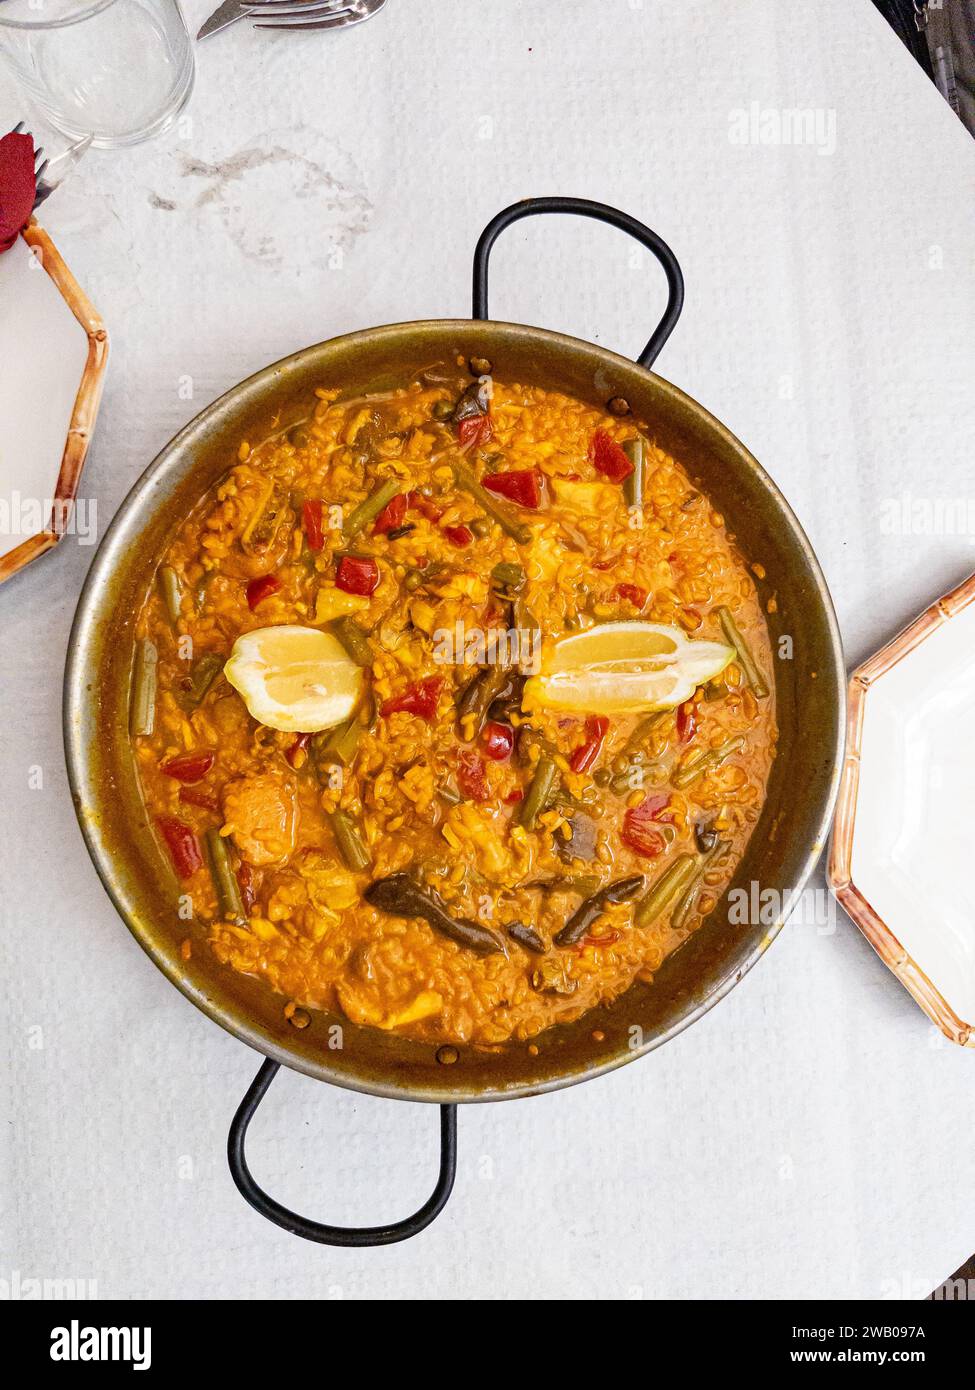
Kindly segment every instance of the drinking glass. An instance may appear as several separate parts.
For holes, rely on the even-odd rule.
[[[168,129],[188,99],[193,86],[194,66],[192,46],[176,0],[0,0],[0,55],[53,126],[75,140],[91,133],[93,146],[104,148],[134,144]]]

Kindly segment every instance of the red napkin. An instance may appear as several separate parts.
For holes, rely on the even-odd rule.
[[[34,143],[31,135],[11,132],[0,139],[0,254],[9,248],[30,219],[36,194],[36,184],[34,170]]]

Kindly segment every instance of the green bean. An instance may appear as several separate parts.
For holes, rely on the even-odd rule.
[[[583,897],[590,897],[599,888],[599,879],[597,875],[591,874],[570,874],[563,877],[532,881],[524,885],[527,889],[539,889],[544,892],[567,892],[576,893]]]
[[[354,662],[363,667],[371,667],[375,658],[365,631],[349,616],[343,616],[332,623],[331,630]]]
[[[765,698],[769,693],[769,688],[753,657],[752,652],[737,626],[729,609],[725,606],[719,606],[716,610],[723,632],[729,644],[735,648],[739,662],[756,697]]]
[[[587,801],[571,795],[557,784],[548,797],[546,808],[551,805],[555,805],[566,811],[586,814],[590,814],[597,808],[594,800]]]
[[[688,853],[682,853],[675,858],[673,862],[660,876],[647,894],[636,907],[633,924],[638,927],[648,927],[665,909],[671,905],[687,886],[698,862],[695,855]]]
[[[205,605],[208,586],[215,576],[215,571],[205,573],[195,588],[194,593],[194,602],[196,610],[198,616],[202,614]]]
[[[457,720],[462,725],[472,716],[474,717],[474,734],[479,733],[491,705],[506,683],[506,673],[500,666],[482,667],[461,691],[457,701]]]
[[[638,722],[627,739],[624,748],[624,753],[632,753],[644,742],[648,735],[660,725],[673,711],[663,710],[653,712]]]
[[[361,838],[354,821],[348,813],[340,809],[335,809],[328,818],[331,828],[341,855],[348,868],[358,871],[367,868],[371,862],[371,857]]]
[[[209,854],[211,875],[224,919],[243,924],[247,919],[238,881],[231,863],[226,841],[217,828],[207,829],[205,837]]]
[[[519,593],[515,595],[511,602],[512,616],[512,626],[518,635],[520,656],[523,667],[528,658],[538,660],[542,635],[540,626],[534,615],[527,607],[523,595]]]
[[[481,485],[473,472],[466,463],[458,460],[452,466],[457,484],[477,501],[484,512],[494,519],[501,528],[519,544],[526,545],[532,541],[532,533],[529,527],[514,520],[506,508],[486,489]]]
[[[491,572],[492,580],[496,586],[517,592],[523,588],[526,581],[525,569],[519,564],[503,561],[495,565]]]
[[[726,846],[725,842],[717,840],[712,846],[697,862],[697,867],[684,891],[676,903],[671,919],[671,926],[676,930],[682,929],[691,914],[702,889],[704,876],[710,864]]]
[[[538,760],[533,778],[521,807],[519,818],[520,824],[527,829],[534,829],[538,816],[547,802],[559,775],[554,759],[543,753]]]
[[[623,446],[625,452],[634,466],[634,471],[623,480],[624,499],[629,507],[639,507],[643,505],[644,495],[644,471],[645,441],[639,435],[636,439],[627,441]]]
[[[154,731],[158,655],[156,647],[147,638],[137,642],[133,676],[130,718],[130,731],[133,736],[150,736]]]
[[[718,765],[733,752],[741,748],[745,742],[743,736],[736,736],[713,749],[700,754],[692,763],[686,764],[673,774],[672,781],[675,788],[683,789],[691,785],[697,778]]]
[[[171,623],[174,627],[179,623],[181,615],[181,587],[176,571],[172,567],[164,566],[158,572],[157,579],[161,595]]]
[[[196,708],[203,700],[224,666],[224,659],[216,653],[210,652],[202,655],[194,664],[190,673],[189,688],[186,693],[185,704],[191,709]]]
[[[559,756],[559,751],[553,742],[547,738],[530,724],[523,724],[519,727],[516,747],[517,755],[522,763],[531,763],[530,752],[532,747],[537,747],[540,755],[544,754],[554,760]]]
[[[689,885],[677,902],[671,917],[671,928],[679,931],[684,925],[691,914],[702,889],[702,877],[701,873],[696,873],[692,877]]]
[[[403,491],[400,480],[391,478],[382,483],[376,490],[354,508],[345,519],[342,527],[344,536],[348,539],[354,537],[368,524],[373,521],[391,500]]]
[[[276,533],[286,499],[283,488],[275,482],[256,520],[245,529],[246,544],[242,536],[241,544],[246,553],[253,553],[255,549],[262,549],[270,543]]]
[[[353,718],[329,731],[327,737],[317,736],[313,741],[313,747],[317,761],[324,766],[337,760],[347,767],[351,765],[356,753],[362,732],[362,726],[357,717]]]
[[[689,786],[700,776],[714,764],[706,752],[702,752],[695,757],[693,761],[686,764],[675,772],[672,779],[675,788],[683,789]]]

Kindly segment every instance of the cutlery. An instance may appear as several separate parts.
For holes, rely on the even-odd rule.
[[[35,210],[53,193],[91,145],[93,137],[89,134],[72,143],[63,153],[53,159],[45,159],[42,145],[35,147],[35,172],[36,192],[33,206]],[[25,123],[20,120],[11,133],[28,134]]]
[[[254,28],[306,30],[329,30],[347,27],[363,22],[379,12],[388,0],[350,0],[336,12],[330,6],[326,7],[321,0],[297,0],[296,4],[288,0],[270,0],[270,3],[258,3],[250,7],[251,15],[274,18],[281,17],[281,22],[256,24]]]
[[[339,29],[363,22],[377,13],[385,6],[387,0],[266,0],[262,3],[249,4],[242,0],[225,0],[200,28],[196,39],[201,40],[226,28],[240,19],[250,16],[284,20],[281,24],[260,24],[253,26],[261,28]]]

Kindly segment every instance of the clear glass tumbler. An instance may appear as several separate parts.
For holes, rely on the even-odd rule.
[[[53,126],[74,139],[91,134],[93,146],[105,148],[135,144],[168,129],[190,96],[194,74],[193,48],[176,0],[0,0],[0,55]]]

